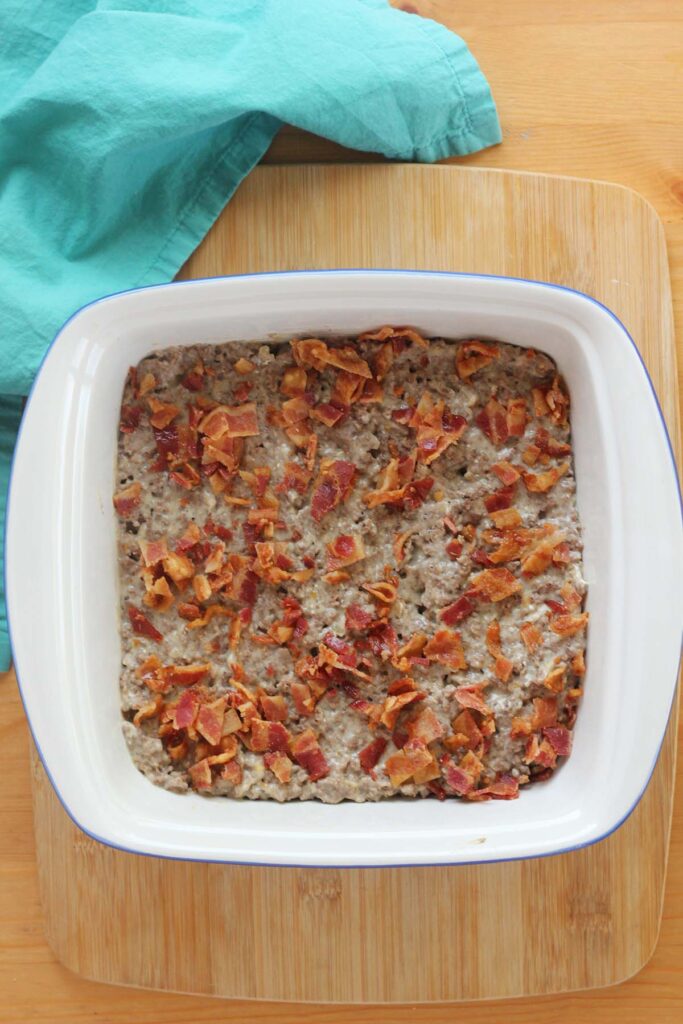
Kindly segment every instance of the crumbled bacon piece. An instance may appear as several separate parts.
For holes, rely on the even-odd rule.
[[[315,710],[315,701],[310,688],[306,683],[294,682],[291,685],[291,693],[293,702],[298,713],[305,716],[311,716]]]
[[[260,698],[260,702],[263,713],[266,720],[270,721],[287,722],[289,713],[286,699],[280,695],[274,696],[266,694],[262,694]]]
[[[255,752],[276,751],[286,752],[289,748],[290,736],[289,732],[280,721],[267,721],[254,716],[250,721],[250,732],[252,748]]]
[[[159,430],[163,430],[168,427],[171,423],[180,413],[180,408],[175,405],[161,401],[155,398],[148,398],[148,404],[151,412],[150,419],[151,426]]]
[[[212,779],[211,768],[207,758],[204,759],[189,767],[188,771],[193,785],[196,790],[208,789],[212,786]]]
[[[354,564],[366,557],[364,545],[361,536],[344,534],[337,537],[331,542],[327,544],[327,570],[334,570]]]
[[[286,785],[291,779],[292,763],[285,753],[280,751],[269,751],[264,754],[264,764],[275,776],[281,784]]]
[[[527,406],[525,398],[512,398],[508,400],[506,415],[508,436],[513,437],[521,437],[525,434],[526,425],[529,419],[527,411]]]
[[[497,345],[476,340],[469,340],[457,346],[456,353],[456,371],[461,380],[466,380],[479,370],[491,364],[499,356],[499,349]]]
[[[142,722],[151,718],[158,717],[163,709],[163,702],[161,696],[157,695],[153,701],[144,705],[137,709],[136,713],[133,718],[133,722],[134,726],[139,727]]]
[[[536,474],[523,471],[522,477],[528,491],[532,493],[544,493],[550,490],[567,472],[570,465],[568,461],[556,467],[552,467],[546,471]]]
[[[329,403],[321,403],[311,409],[310,416],[329,427],[336,426],[347,414],[348,410],[346,407],[342,407]]]
[[[198,426],[199,432],[209,438],[213,443],[226,438],[231,439],[259,435],[259,428],[255,403],[247,403],[234,407],[220,405],[211,410],[200,422]]]
[[[474,422],[493,444],[498,446],[508,439],[509,434],[506,410],[495,397],[491,397],[483,409],[476,415]]]
[[[423,742],[419,740],[409,740],[397,753],[390,756],[385,763],[385,772],[393,786],[397,787],[408,781],[418,771],[431,765],[433,758],[431,753]]]
[[[538,575],[546,570],[553,563],[554,552],[564,539],[564,532],[554,532],[540,540],[525,556],[521,562],[521,571],[526,576]]]
[[[522,525],[523,520],[518,510],[514,508],[507,508],[509,509],[497,510],[490,513],[490,517],[493,522],[495,527],[500,530],[514,529],[514,528]]]
[[[483,770],[483,765],[479,758],[470,749],[464,756],[458,765],[454,764],[449,754],[443,756],[442,761],[445,783],[459,796],[467,796],[474,788]]]
[[[311,501],[311,514],[315,522],[320,522],[325,515],[347,498],[353,485],[356,474],[356,468],[353,463],[343,460],[326,460],[321,465],[321,470],[314,489]]]
[[[542,682],[545,688],[553,692],[557,693],[561,691],[565,682],[566,672],[566,665],[560,662],[559,664],[554,666],[546,675]]]
[[[311,473],[295,462],[287,461],[284,466],[283,480],[277,485],[275,489],[277,493],[285,493],[291,489],[302,495],[306,493],[311,479]]]
[[[551,630],[556,634],[563,637],[572,636],[586,628],[588,622],[589,614],[588,612],[574,616],[570,614],[557,616],[553,618],[550,624]]]
[[[347,632],[358,631],[364,631],[373,621],[373,615],[357,605],[352,603],[347,607],[345,615],[345,626]]]
[[[565,442],[560,441],[555,438],[544,428],[541,427],[537,429],[534,440],[534,445],[538,448],[539,452],[543,452],[553,458],[565,456],[571,454],[571,445]]]
[[[140,483],[136,481],[114,494],[113,502],[117,514],[123,518],[128,517],[135,508],[139,506],[142,487]]]
[[[445,731],[443,726],[434,712],[430,707],[424,707],[411,721],[407,723],[406,729],[410,739],[415,739],[420,740],[427,745],[443,737]]]
[[[461,635],[448,629],[439,629],[424,647],[422,653],[427,659],[444,665],[453,671],[467,669],[467,664],[462,645]]]
[[[143,598],[143,602],[146,606],[162,612],[166,611],[174,604],[174,597],[166,577],[162,576],[152,581],[145,578],[146,592]],[[151,570],[144,570],[145,575]]]
[[[395,560],[399,564],[405,560],[405,547],[408,540],[413,534],[414,531],[409,530],[404,532],[396,534],[393,543],[393,552]]]
[[[511,775],[507,774],[503,774],[496,780],[489,785],[473,791],[468,794],[467,799],[472,800],[499,799],[516,799],[519,795],[519,780]]]
[[[532,653],[542,643],[543,637],[539,627],[530,622],[524,622],[520,628],[520,633],[523,641],[528,650]]]
[[[280,392],[288,397],[296,397],[301,395],[307,390],[307,375],[305,369],[299,366],[291,366],[285,369],[280,385]]]
[[[555,376],[551,386],[546,392],[544,396],[545,403],[548,408],[551,419],[558,425],[566,425],[568,416],[569,404],[569,398],[561,386],[559,377]]]
[[[143,559],[145,566],[149,567],[153,566],[162,561],[169,556],[166,540],[162,538],[161,540],[155,541],[139,540],[138,543]]]
[[[425,697],[425,693],[414,689],[410,689],[403,692],[388,695],[383,704],[379,722],[391,731],[396,724],[400,712],[406,707],[414,703],[421,701]]]
[[[213,746],[218,745],[221,740],[225,708],[225,698],[222,697],[210,703],[201,705],[197,713],[195,726],[198,732]]]
[[[491,470],[499,479],[504,486],[509,486],[515,483],[520,477],[520,471],[509,462],[504,460],[491,466]]]
[[[483,699],[482,694],[485,684],[475,684],[477,685],[459,687],[455,689],[454,695],[461,707],[471,709],[479,712],[484,715],[489,715],[492,713],[490,709]]]
[[[533,698],[534,712],[532,723],[533,730],[537,730],[556,725],[557,721],[557,710],[558,704],[557,697]]]
[[[471,600],[467,597],[463,596],[440,612],[439,617],[443,623],[450,626],[455,625],[460,622],[468,616],[475,610],[475,606]]]
[[[119,428],[122,433],[132,433],[139,425],[143,409],[139,406],[123,404],[121,408],[121,413],[120,417]]]
[[[584,652],[582,650],[572,658],[571,665],[572,670],[576,675],[581,676],[585,674],[585,661]]]
[[[329,774],[329,767],[315,735],[311,729],[307,729],[296,737],[291,744],[291,752],[298,764],[305,769],[311,781],[315,782]]]
[[[380,341],[380,342],[406,339],[412,342],[419,347],[428,348],[428,341],[414,329],[407,327],[394,327],[386,325],[374,331],[366,331],[358,336],[358,342],[373,341]]]
[[[499,489],[484,498],[484,504],[486,509],[489,514],[509,509],[513,504],[516,488],[515,484]]]
[[[373,770],[378,763],[388,744],[388,740],[383,737],[378,737],[359,752],[359,762],[362,770],[368,774],[373,775]]]
[[[162,635],[142,612],[133,605],[129,605],[127,610],[129,619],[134,632],[139,635],[147,637],[159,643],[163,639]]]
[[[464,708],[455,718],[451,723],[456,741],[455,747],[466,747],[469,749],[475,750],[479,748],[483,741],[484,737],[472,713],[468,708]]]
[[[486,601],[499,602],[519,592],[522,588],[521,584],[508,569],[502,568],[487,569],[472,576],[468,593]]]

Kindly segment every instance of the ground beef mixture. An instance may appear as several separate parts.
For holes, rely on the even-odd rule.
[[[571,750],[572,728],[582,691],[586,619],[566,389],[552,360],[538,351],[494,342],[427,340],[411,329],[386,327],[355,337],[168,348],[154,353],[129,372],[121,412],[115,506],[119,521],[122,639],[121,695],[125,737],[136,765],[150,780],[171,790],[256,799],[376,800],[397,795],[474,799],[515,798],[522,786],[546,779]]]

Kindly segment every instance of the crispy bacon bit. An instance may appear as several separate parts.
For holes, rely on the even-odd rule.
[[[521,562],[522,573],[526,576],[533,576],[544,572],[552,563],[555,550],[564,541],[564,532],[555,532],[541,539],[526,555]]]
[[[570,614],[564,615],[560,615],[552,619],[550,626],[551,630],[557,635],[566,637],[575,635],[585,629],[588,623],[589,613],[586,612],[575,616]]]
[[[461,635],[448,629],[439,629],[423,648],[422,654],[431,661],[445,665],[453,671],[467,669],[467,664],[462,645]]]
[[[477,685],[459,687],[455,689],[454,695],[461,707],[471,709],[479,712],[484,715],[491,715],[491,710],[482,698],[482,692],[486,684],[475,684]]]
[[[472,750],[477,750],[483,742],[484,737],[471,711],[465,708],[456,717],[451,724],[453,729],[454,735],[458,742],[455,745],[462,748],[463,746]]]
[[[290,366],[284,371],[280,386],[280,392],[288,397],[296,397],[301,395],[307,390],[307,375],[305,369],[299,366]]]
[[[174,602],[174,597],[167,580],[164,575],[153,581],[145,580],[146,592],[143,598],[143,602],[146,606],[162,612],[166,611],[171,607]],[[149,570],[143,570],[146,574],[152,572]]]
[[[191,579],[194,575],[194,566],[191,560],[187,557],[183,555],[171,552],[164,558],[162,563],[165,574],[169,576],[174,583],[179,584],[184,580]]]
[[[281,784],[285,784],[289,783],[291,779],[292,763],[285,753],[280,751],[271,751],[264,753],[264,764],[275,776]]]
[[[552,467],[546,471],[536,474],[523,471],[522,477],[528,491],[532,493],[544,493],[551,489],[566,473],[569,468],[569,462],[567,461],[556,467]]]
[[[427,745],[443,737],[445,731],[441,723],[434,712],[430,707],[425,707],[419,712],[415,718],[408,722],[406,727],[410,739],[415,739],[420,740]]]
[[[491,470],[500,480],[503,485],[508,487],[515,483],[520,477],[520,471],[507,461],[502,461],[491,466]]]
[[[344,534],[337,537],[327,545],[327,568],[331,571],[354,564],[367,557],[361,536]]]
[[[509,509],[513,503],[516,488],[514,484],[513,485],[502,488],[485,497],[484,504],[487,511],[490,515],[495,512]]]
[[[527,411],[527,406],[525,398],[512,398],[508,400],[506,416],[507,422],[507,429],[509,437],[523,437],[529,417]]]
[[[458,346],[456,352],[456,371],[461,380],[466,380],[479,370],[487,366],[499,356],[499,349],[497,345],[475,340],[463,342]]]
[[[158,717],[163,708],[163,701],[161,696],[157,695],[153,701],[140,707],[134,716],[133,721],[134,726],[139,727],[142,722],[151,718]]]
[[[532,720],[532,729],[537,730],[556,725],[557,721],[557,708],[558,702],[556,697],[533,698],[534,710],[534,714]]]
[[[245,375],[251,373],[256,367],[254,363],[244,357],[240,357],[234,364],[234,369],[238,374]]]
[[[169,556],[166,540],[162,538],[161,540],[155,541],[139,540],[138,543],[143,559],[144,564],[148,567],[153,566],[165,559]]]
[[[373,359],[373,368],[376,381],[381,382],[388,372],[393,364],[394,358],[394,350],[390,341],[385,342],[387,343],[382,344]]]
[[[211,787],[212,783],[212,779],[211,768],[208,761],[208,757],[189,767],[188,771],[193,785],[196,790],[206,789]]]
[[[199,423],[198,429],[201,434],[205,435],[213,442],[221,441],[225,438],[230,439],[259,435],[259,428],[255,403],[247,403],[233,407],[220,405],[210,411]]]
[[[468,616],[475,610],[475,606],[471,600],[467,597],[463,596],[440,612],[439,617],[442,622],[449,626],[455,625],[460,622]]]
[[[221,697],[211,703],[202,705],[198,711],[196,721],[196,730],[213,746],[218,745],[221,740],[225,708],[225,698]]]
[[[310,688],[306,683],[294,682],[291,685],[291,693],[294,704],[297,711],[300,715],[309,716],[313,715],[315,708],[315,701]]]
[[[398,577],[391,577],[388,579],[362,585],[362,589],[368,592],[378,606],[378,614],[382,617],[386,617],[389,613],[391,605],[396,601],[398,593]]]
[[[541,631],[536,625],[530,622],[524,622],[520,628],[521,637],[527,649],[531,652],[535,651],[542,642],[543,638]]]
[[[571,554],[569,544],[566,542],[562,542],[554,549],[552,557],[553,564],[560,566],[567,565],[570,561]]]
[[[143,397],[157,386],[157,381],[153,374],[148,372],[143,377],[138,388],[138,397]]]
[[[358,336],[358,342],[373,341],[391,341],[407,339],[422,348],[428,348],[429,343],[425,338],[412,328],[406,327],[394,327],[386,325],[374,331],[367,331]]]
[[[329,774],[329,767],[315,735],[311,729],[307,729],[294,739],[291,746],[291,752],[298,764],[306,770],[310,780],[315,782]]]
[[[119,428],[122,433],[132,433],[139,425],[143,409],[139,406],[123,404],[121,410]]]
[[[114,494],[113,502],[117,514],[123,518],[128,517],[135,508],[139,506],[140,502],[140,497],[142,488],[140,482],[136,481]]]
[[[496,528],[502,530],[513,529],[518,526],[521,526],[523,521],[521,516],[517,509],[513,508],[505,509],[491,512],[490,517]]]
[[[553,692],[558,693],[562,690],[565,681],[567,665],[563,663],[559,663],[549,671],[543,680],[543,684],[545,688]]]
[[[364,631],[369,627],[373,620],[373,615],[363,609],[359,605],[351,603],[347,608],[345,615],[345,627],[347,632],[358,631]]]
[[[537,463],[542,451],[535,445],[529,445],[522,453],[522,461],[527,465],[532,466]]]
[[[571,659],[571,668],[574,673],[579,676],[583,676],[586,670],[584,652],[582,650]]]
[[[534,446],[538,448],[539,452],[543,452],[553,458],[565,456],[571,454],[571,445],[565,442],[560,441],[553,437],[545,428],[539,427],[536,432],[534,442]]]
[[[538,388],[533,388],[532,393],[534,408],[534,413],[537,418],[543,417],[549,414],[550,409],[545,399],[545,396],[542,390]]]
[[[289,714],[286,699],[282,696],[272,696],[264,693],[260,698],[261,709],[267,721],[287,722]]]
[[[349,573],[343,570],[334,570],[323,574],[322,579],[323,581],[331,585],[338,585],[351,579],[351,577]]]
[[[373,769],[376,767],[388,744],[388,740],[383,737],[378,737],[359,752],[359,762],[362,770],[368,774],[374,777]]]
[[[148,404],[151,412],[150,419],[151,426],[159,430],[163,430],[168,427],[171,423],[180,413],[180,408],[170,403],[166,403],[153,397],[148,399]]]
[[[545,404],[547,405],[551,419],[558,425],[566,425],[568,420],[569,400],[568,396],[561,387],[559,376],[555,376],[551,386],[544,396]]]
[[[220,775],[222,779],[229,784],[234,786],[238,785],[242,782],[243,772],[241,765],[237,762],[233,760],[222,768]]]
[[[425,698],[424,692],[412,689],[396,694],[390,694],[385,700],[382,706],[382,711],[379,719],[381,724],[391,731],[395,726],[400,712],[406,707]]]
[[[519,592],[522,588],[521,584],[508,569],[502,568],[487,569],[471,577],[468,593],[486,601],[499,602]]]
[[[323,423],[325,426],[332,427],[341,421],[348,412],[348,408],[338,406],[331,403],[321,403],[311,409],[310,416]]]
[[[506,410],[495,397],[491,397],[484,408],[476,415],[474,422],[494,445],[499,445],[506,441],[509,435]]]
[[[157,642],[162,641],[163,637],[161,633],[157,630],[144,613],[132,605],[129,605],[127,610],[129,619],[133,630],[138,635],[147,637]]]
[[[405,546],[409,538],[413,535],[413,531],[409,530],[402,533],[396,533],[393,544],[393,553],[395,559],[398,565],[405,560]]]
[[[302,495],[306,493],[311,479],[311,473],[295,462],[289,461],[285,463],[282,482],[275,487],[276,493],[285,493],[288,491],[293,490]]]
[[[320,522],[324,516],[346,499],[353,485],[356,474],[356,468],[353,463],[342,460],[325,460],[321,465],[321,470],[315,485],[311,501],[311,514],[315,522]]]
[[[250,720],[252,749],[257,752],[274,751],[288,752],[290,733],[280,721],[266,721],[255,717]]]
[[[472,751],[468,751],[462,759],[459,765],[455,765],[449,755],[444,755],[442,762],[446,784],[459,796],[467,796],[474,788],[483,769],[483,764]]]
[[[188,629],[193,629],[202,628],[212,621],[213,617],[220,616],[229,618],[233,618],[235,613],[230,609],[220,604],[212,604],[205,609],[203,616],[199,619],[194,620],[188,623]]]
[[[386,759],[385,766],[385,772],[389,778],[392,785],[397,787],[408,781],[418,771],[431,765],[433,756],[422,741],[416,739],[408,741],[399,752]]]
[[[519,781],[511,775],[503,774],[499,778],[489,785],[473,791],[467,795],[469,800],[504,799],[516,799],[519,795]]]
[[[191,369],[187,372],[181,380],[181,385],[189,391],[193,392],[197,392],[202,389],[204,384],[205,370],[204,366],[201,360]]]
[[[551,726],[543,728],[543,734],[553,748],[557,756],[570,756],[572,745],[572,734],[567,728],[561,725]]]

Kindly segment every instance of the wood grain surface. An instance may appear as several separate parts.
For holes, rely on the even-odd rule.
[[[417,0],[411,5],[444,21],[468,39],[494,86],[504,126],[504,146],[469,159],[467,163],[598,176],[634,186],[655,205],[664,223],[671,266],[676,317],[680,325],[683,308],[683,201],[680,84],[683,55],[680,4],[665,2],[544,3],[539,0],[519,0],[514,4],[462,0],[429,4]],[[499,1002],[381,1008],[233,1002],[131,990],[87,982],[60,966],[46,944],[39,901],[30,805],[28,736],[12,676],[0,680],[0,723],[5,771],[0,807],[0,1018],[4,1021],[142,1022],[229,1021],[279,1022],[416,1021],[425,1024],[460,1020],[478,1024],[504,1017],[513,1024],[630,1022],[643,1021],[671,1024],[680,1020],[683,1002],[680,966],[683,950],[683,805],[678,786],[661,938],[651,961],[637,977],[611,988],[568,995]],[[275,143],[269,160],[354,159],[322,141],[286,129]],[[575,910],[576,929],[592,929],[596,948],[612,941],[603,908],[594,903]],[[238,923],[234,929],[235,944],[249,971],[254,971]],[[552,939],[552,908],[548,920],[535,922],[559,956]],[[97,940],[116,951],[116,936],[108,928]],[[406,962],[420,970],[420,953]],[[89,856],[86,843],[79,854],[87,865]],[[485,969],[496,967],[492,952]],[[462,962],[455,949],[450,964]]]

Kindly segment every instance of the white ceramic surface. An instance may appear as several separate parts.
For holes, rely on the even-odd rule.
[[[683,597],[683,549],[680,502],[669,443],[649,378],[625,329],[609,311],[582,293],[515,279],[437,273],[340,271],[245,276],[159,286],[115,295],[84,308],[63,327],[43,363],[28,404],[13,467],[6,540],[8,608],[15,663],[34,738],[58,795],[75,822],[97,839],[129,851],[182,858],[287,865],[395,865],[474,862],[551,854],[597,841],[618,826],[636,805],[651,775],[669,716],[679,659]],[[583,524],[590,613],[585,697],[578,716],[573,755],[548,783],[529,787],[517,801],[480,803],[396,800],[366,805],[252,802],[174,795],[152,785],[134,768],[121,734],[118,689],[119,651],[113,491],[118,412],[126,370],[151,350],[169,345],[267,338],[270,333],[358,332],[387,322],[413,325],[428,335],[489,337],[541,348],[556,359],[571,391],[579,509]]]

